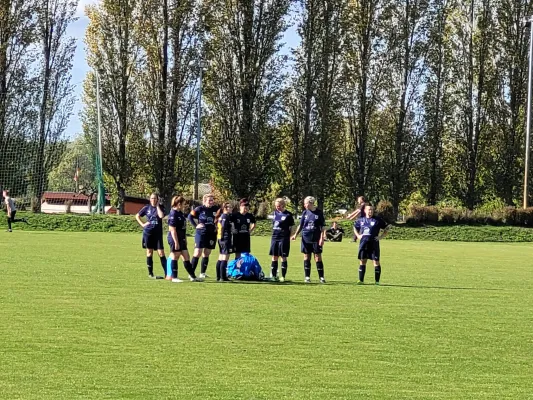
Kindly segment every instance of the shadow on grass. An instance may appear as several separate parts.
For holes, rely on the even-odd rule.
[[[310,283],[306,283],[302,281],[287,281],[283,282],[265,281],[252,281],[234,280],[222,283],[213,280],[211,281],[204,281],[203,284],[213,284],[248,285],[252,284],[257,285],[293,286],[352,286],[356,287],[365,286],[377,286],[371,283],[368,283],[364,285],[358,285],[353,281],[329,281],[325,284],[321,284],[317,280]],[[414,289],[426,289],[449,290],[459,290],[482,291],[501,291],[505,289],[497,288],[479,288],[473,287],[435,286],[413,285],[389,284],[382,284],[377,287],[403,288]]]

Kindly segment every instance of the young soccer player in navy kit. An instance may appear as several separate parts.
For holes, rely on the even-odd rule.
[[[301,230],[302,233],[301,251],[304,255],[304,264],[305,282],[310,283],[311,262],[310,258],[311,254],[314,254],[318,275],[321,283],[326,283],[324,276],[324,268],[322,258],[322,254],[325,237],[325,219],[322,211],[314,206],[316,201],[314,197],[309,196],[304,199],[304,206],[305,210],[302,214],[300,224],[291,239],[294,241]]]
[[[380,240],[387,235],[389,226],[385,221],[378,216],[374,216],[374,208],[368,204],[365,209],[366,216],[358,219],[354,225],[354,232],[360,241],[358,259],[360,260],[358,284],[364,284],[364,280],[366,271],[366,265],[368,258],[373,261],[375,269],[375,283],[379,286],[381,274],[380,253]]]
[[[136,220],[143,229],[142,247],[146,249],[147,263],[149,277],[154,278],[153,269],[153,251],[157,250],[164,273],[166,276],[166,262],[167,262],[164,250],[163,237],[163,224],[162,220],[165,216],[163,207],[159,202],[159,198],[157,194],[153,193],[150,197],[150,203],[142,208],[136,216]],[[146,217],[146,222],[141,221],[141,217]]]
[[[255,218],[249,211],[249,202],[245,199],[240,199],[240,211],[233,216],[233,223],[236,232],[233,239],[235,248],[236,258],[240,257],[242,253],[251,253],[251,234],[255,228]]]
[[[291,230],[294,225],[294,218],[291,212],[285,209],[286,204],[284,198],[279,198],[275,200],[275,208],[274,212],[272,236],[269,255],[272,256],[271,271],[271,275],[276,281],[278,278],[279,256],[282,260],[281,277],[279,277],[279,281],[284,282],[287,274],[288,266],[287,258],[290,252],[290,246]]]
[[[207,277],[206,273],[209,261],[209,257],[216,244],[216,229],[215,220],[218,207],[214,205],[214,196],[211,194],[207,194],[203,196],[203,205],[192,210],[188,218],[190,222],[196,230],[195,239],[195,248],[192,260],[192,267],[195,272],[201,255],[203,256],[202,261],[200,278],[204,279]]]
[[[172,209],[168,218],[168,222],[169,230],[167,238],[170,248],[170,252],[172,276],[172,282],[177,283],[183,282],[178,277],[178,261],[180,257],[183,258],[184,267],[191,281],[198,281],[196,277],[191,264],[188,251],[186,233],[186,224],[187,220],[182,211],[185,201],[185,199],[181,196],[174,196],[171,203]]]
[[[233,244],[233,232],[234,228],[233,224],[232,205],[228,202],[223,203],[222,208],[218,210],[216,217],[217,229],[217,236],[219,248],[219,257],[216,265],[217,277],[217,281],[220,282],[229,281],[227,274],[227,267],[230,255],[235,252]]]

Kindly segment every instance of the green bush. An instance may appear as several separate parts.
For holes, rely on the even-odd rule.
[[[387,222],[391,223],[395,222],[394,214],[394,210],[392,205],[393,204],[388,201],[381,200],[377,205],[376,208],[376,213]]]

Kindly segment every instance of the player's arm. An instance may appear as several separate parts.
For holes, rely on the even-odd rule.
[[[303,228],[304,222],[303,213],[302,216],[300,220],[300,224],[298,226],[296,230],[291,238],[291,240],[295,240],[296,238]]]
[[[146,211],[146,207],[143,207],[136,215],[135,217],[139,225],[143,228],[144,228],[149,225],[149,223],[148,221],[144,222],[142,221],[141,217],[144,217]]]
[[[200,224],[198,219],[197,218],[197,209],[195,209],[191,211],[188,216],[188,220],[195,229],[203,228],[203,224]]]
[[[11,211],[10,202],[8,200],[7,196],[5,199],[6,209],[8,215],[10,218],[11,214],[12,210]]]
[[[180,251],[180,246],[177,234],[177,230],[175,226],[169,225],[169,230],[171,234],[171,236],[174,242],[174,249],[172,249],[170,250]]]
[[[326,235],[326,228],[324,225],[321,229],[320,237],[319,242],[319,246],[323,246],[325,241]]]
[[[251,235],[252,233],[256,227],[256,221],[254,216],[251,217],[251,222],[249,232]]]
[[[381,234],[377,236],[376,240],[378,240],[378,241],[382,239],[388,235],[391,225],[386,223],[383,220],[383,226],[381,229]]]
[[[348,215],[347,219],[350,220],[354,220],[358,218],[361,212],[361,210],[359,209],[357,209],[349,215]]]
[[[165,215],[163,207],[162,208],[161,204],[158,204],[157,207],[157,213],[159,218],[162,219],[166,216]]]
[[[362,236],[360,233],[360,220],[359,220],[355,223],[354,228],[354,233],[358,240],[361,240]]]

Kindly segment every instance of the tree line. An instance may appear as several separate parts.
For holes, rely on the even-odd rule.
[[[522,0],[104,0],[85,9],[90,21],[85,40],[90,69],[84,84],[83,128],[85,139],[94,144],[97,130],[96,81],[99,77],[104,169],[108,188],[116,194],[119,208],[126,193],[155,190],[168,200],[173,192],[189,190],[193,180],[200,72],[203,68],[201,176],[227,198],[248,197],[260,201],[286,195],[295,205],[306,195],[314,195],[325,209],[352,204],[361,193],[373,200],[390,200],[396,213],[406,201],[472,208],[493,201],[509,205],[520,204],[524,167],[529,31],[522,20],[533,12],[532,2]],[[298,36],[297,48],[289,49],[282,43],[288,28]]]

